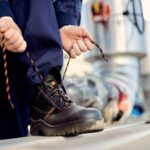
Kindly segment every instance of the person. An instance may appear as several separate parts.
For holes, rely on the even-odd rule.
[[[63,136],[76,135],[83,133],[89,133],[103,130],[103,119],[100,112],[98,110],[90,108],[85,108],[75,105],[67,96],[62,86],[60,73],[63,63],[63,52],[62,48],[73,58],[88,50],[92,49],[93,46],[91,42],[92,36],[84,29],[78,26],[80,21],[81,0],[43,0],[45,1],[37,0],[0,0],[0,44],[2,48],[4,45],[7,50],[7,57],[10,85],[11,102],[13,103],[15,109],[12,109],[8,100],[7,99],[5,90],[4,73],[2,57],[2,49],[0,52],[0,105],[0,117],[1,121],[0,128],[0,139],[4,139],[27,136],[28,131],[27,128],[30,120],[31,129],[30,131],[32,135],[56,136],[57,135]],[[26,55],[27,51],[39,70],[43,78],[43,82],[37,72]]]

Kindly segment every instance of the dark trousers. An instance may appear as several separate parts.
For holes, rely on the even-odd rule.
[[[22,30],[24,37],[28,44],[27,49],[33,59],[43,75],[46,76],[49,72],[52,66],[61,69],[63,62],[63,53],[61,47],[61,42],[57,23],[52,1],[46,0],[43,1],[39,0],[33,0],[28,2],[28,14],[23,14],[24,7],[25,7],[23,3],[20,3],[19,8],[22,13],[14,7],[18,6],[17,0],[15,0],[11,6],[14,13],[16,23],[17,23]],[[3,71],[2,53],[0,49],[0,139],[12,138],[26,136],[27,134],[27,127],[29,123],[29,104],[32,99],[32,97],[34,90],[34,86],[41,81],[24,53],[20,54],[15,54],[8,52],[9,77],[10,81],[11,93],[12,101],[16,109],[12,110],[7,100],[5,92],[5,87]],[[25,16],[26,17],[22,20],[20,18]]]

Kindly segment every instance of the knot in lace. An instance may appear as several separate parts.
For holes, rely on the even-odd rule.
[[[71,103],[72,105],[72,100],[70,100],[66,94],[66,92],[63,86],[64,85],[59,85],[54,88],[53,89],[53,95],[60,98],[59,99],[57,102],[57,104],[59,104],[63,102],[64,102],[64,107],[66,107],[70,106]]]

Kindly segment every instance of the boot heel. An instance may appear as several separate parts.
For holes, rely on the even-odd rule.
[[[41,128],[41,127],[40,123],[30,123],[32,124],[30,130],[31,135],[37,136],[41,135],[39,136],[44,136],[44,134]]]

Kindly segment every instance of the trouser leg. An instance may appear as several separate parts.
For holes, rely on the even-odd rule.
[[[27,42],[28,46],[27,45],[27,50],[30,54],[32,58],[36,63],[37,66],[40,70],[42,74],[47,75],[51,67],[56,67],[60,69],[62,67],[63,63],[63,54],[61,44],[60,36],[57,23],[52,1],[47,0],[43,1],[39,0],[32,0],[30,3],[30,8],[29,15],[25,31],[24,33],[24,37]],[[35,75],[36,73],[34,69],[31,65],[24,53],[22,56],[21,54],[21,59],[23,62],[29,66],[28,73],[29,78],[33,80],[33,81],[37,83],[41,82],[41,80]]]

